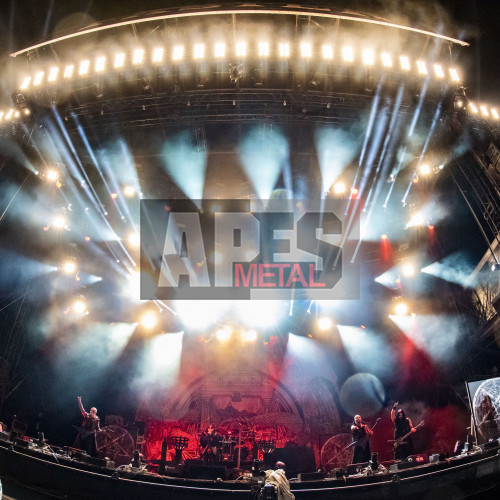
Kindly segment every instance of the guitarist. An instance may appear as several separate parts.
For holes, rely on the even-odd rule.
[[[351,426],[351,430],[354,444],[354,452],[352,462],[354,464],[368,462],[371,458],[370,444],[367,438],[373,434],[373,433],[363,421],[360,415],[355,415],[354,420]]]
[[[407,418],[403,409],[397,409],[398,405],[396,401],[391,411],[391,419],[394,425],[394,439],[396,440],[410,433],[416,432],[416,428],[413,427],[411,420]],[[403,460],[413,454],[413,442],[411,436],[407,436],[401,444],[395,448],[394,457],[397,460]]]
[[[97,457],[96,437],[96,433],[100,431],[100,420],[97,414],[97,409],[94,407],[91,408],[89,413],[86,412],[82,404],[81,398],[79,395],[78,400],[79,407],[83,417],[83,421],[75,442],[75,447],[81,448],[89,455],[93,457]]]
[[[203,461],[206,465],[210,464],[214,464],[218,461],[219,455],[219,451],[221,443],[222,437],[218,433],[213,424],[209,424],[206,431],[201,434],[200,438],[201,456]]]

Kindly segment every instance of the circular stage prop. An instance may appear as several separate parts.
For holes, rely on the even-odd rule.
[[[96,439],[97,443],[97,450],[100,457],[108,457],[115,462],[115,466],[126,465],[131,463],[132,458],[135,446],[133,438],[128,431],[121,427],[111,425],[103,428],[101,432],[97,433]]]

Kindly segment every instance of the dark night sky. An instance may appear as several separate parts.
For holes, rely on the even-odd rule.
[[[430,30],[435,29],[438,20],[442,21],[443,31],[446,35],[464,39],[472,45],[467,48],[460,49],[460,60],[466,64],[468,95],[475,100],[484,100],[494,105],[500,100],[497,95],[498,69],[500,65],[500,32],[497,27],[500,17],[500,2],[496,0],[406,0],[363,0],[311,1],[305,0],[300,2],[290,2],[291,4],[314,5],[326,5],[336,11],[351,11],[372,13],[404,23],[404,18],[412,20],[413,24]],[[108,0],[104,1],[82,0],[26,0],[22,2],[5,0],[0,8],[0,45],[4,54],[27,46],[43,38],[50,38],[56,28],[68,28],[67,20],[76,12],[86,14],[91,17],[80,16],[79,19],[95,20],[100,21],[120,18],[146,11],[161,9],[176,5],[185,5],[189,3],[176,0],[167,1],[153,0]],[[230,4],[225,0],[218,2],[203,0],[195,0],[192,4]]]

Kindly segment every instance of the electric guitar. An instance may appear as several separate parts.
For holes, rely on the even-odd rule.
[[[368,442],[368,438],[369,438],[368,434],[355,441],[351,442],[348,446],[343,449],[346,450],[356,445],[356,446],[360,446],[364,449],[365,449]],[[373,430],[379,422],[381,418],[378,418],[370,431],[374,431]]]
[[[405,444],[405,441],[404,440],[414,431],[410,430],[408,433],[401,437],[400,437],[395,440],[391,440],[388,442],[393,442],[394,447],[395,449],[403,444]],[[416,429],[424,425],[424,420],[422,420],[418,425],[413,428]]]
[[[84,439],[89,436],[92,435],[96,434],[96,431],[94,430],[88,430],[78,426],[72,425],[78,432],[81,438]]]

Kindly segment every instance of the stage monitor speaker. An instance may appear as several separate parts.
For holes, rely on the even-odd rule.
[[[12,437],[11,441],[16,445],[23,448],[29,448],[30,446],[30,442],[19,437]]]
[[[108,460],[110,459],[96,457],[86,456],[84,459],[85,462],[89,464],[105,468],[115,468],[115,464],[114,461]]]
[[[201,465],[203,465],[203,461],[200,459],[186,459],[184,462],[186,466]],[[156,462],[158,462],[157,460]]]
[[[299,473],[297,479],[302,482],[307,481],[313,481],[322,480],[326,477],[325,476],[324,472],[309,472],[305,473]]]
[[[205,465],[189,465],[187,472],[188,477],[194,479],[206,479],[215,480],[219,479],[226,480],[227,474],[227,470],[225,466],[221,466],[213,465],[215,466]]]
[[[367,467],[368,467],[369,463],[368,462],[364,462],[364,463],[353,464],[349,464],[347,467],[347,472],[348,476],[357,474]]]
[[[419,454],[417,455],[411,455],[407,457],[404,461],[398,464],[398,470],[402,470],[422,465],[429,463],[429,460],[427,454]]]
[[[493,449],[499,447],[500,441],[500,440],[493,440],[491,441],[490,441],[481,445],[484,449],[484,450]]]

